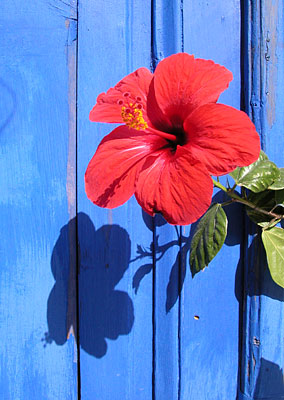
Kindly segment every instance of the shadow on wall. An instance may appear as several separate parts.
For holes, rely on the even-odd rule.
[[[150,259],[151,263],[144,264],[137,270],[133,277],[132,286],[137,294],[141,282],[145,276],[153,271],[153,252],[155,252],[155,261],[156,263],[164,256],[167,251],[173,247],[178,247],[176,258],[172,266],[167,287],[165,310],[167,314],[176,303],[181,292],[186,274],[186,258],[189,251],[190,243],[192,234],[187,238],[182,235],[180,228],[173,226],[171,228],[176,230],[176,239],[160,246],[159,236],[155,231],[154,224],[156,228],[164,225],[167,223],[161,215],[157,214],[155,215],[154,219],[143,211],[142,214],[145,225],[154,233],[155,232],[154,239],[155,243],[151,243],[148,250],[141,245],[137,245],[137,257],[133,261],[142,260],[146,258]],[[190,231],[192,231],[193,224]]]
[[[130,334],[134,320],[134,311],[132,301],[127,293],[119,290],[115,290],[115,286],[122,278],[129,265],[131,245],[128,233],[118,225],[105,225],[96,231],[92,222],[86,214],[80,212],[77,218],[73,219],[61,229],[60,234],[52,253],[51,264],[52,273],[56,282],[48,298],[47,311],[48,331],[45,335],[44,342],[49,343],[54,342],[59,345],[66,343],[68,332],[72,331],[77,340],[76,324],[76,254],[73,247],[68,243],[76,243],[76,228],[78,224],[78,233],[79,249],[78,258],[80,267],[79,276],[79,309],[80,347],[90,354],[98,358],[103,357],[107,351],[107,345],[106,338],[114,340],[120,335]]]
[[[167,287],[167,292],[165,308],[167,314],[175,305],[179,297],[182,290],[187,271],[189,268],[189,258],[191,241],[199,222],[198,221],[191,225],[189,237],[184,236],[179,228],[175,227],[177,231],[177,238],[161,246],[159,242],[159,235],[155,235],[155,245],[152,243],[147,251],[142,245],[137,245],[137,256],[134,261],[140,259],[151,258],[153,246],[155,247],[156,262],[160,260],[171,247],[175,246],[179,249],[171,270]],[[238,204],[234,204],[229,207],[225,207],[225,211],[228,219],[228,230],[225,242],[226,246],[234,246],[239,244],[243,241],[242,206]],[[152,263],[148,263],[142,265],[136,272],[134,276],[132,286],[137,294],[141,282],[145,276],[151,272],[153,267]],[[221,203],[229,200],[224,192],[220,191],[213,197],[212,202]],[[153,231],[153,222],[150,216],[143,212],[143,220],[148,228]],[[167,222],[159,215],[155,215],[155,226],[158,227],[163,225]],[[242,289],[242,282],[239,278],[236,283],[236,290],[238,297]]]
[[[155,259],[157,263],[165,254],[170,249],[174,246],[178,247],[177,255],[172,267],[167,288],[167,294],[165,308],[167,314],[174,307],[180,295],[189,265],[190,244],[198,224],[198,221],[191,225],[189,237],[183,236],[180,229],[176,227],[177,233],[177,238],[160,246],[159,235],[155,234],[155,243],[151,243],[148,249],[139,244],[137,247],[137,256],[133,261],[151,259],[151,261],[140,266],[134,275],[132,285],[136,294],[144,277],[152,271],[153,267],[152,263],[153,249],[155,249]],[[263,246],[259,240],[259,236],[255,236],[252,243],[246,252],[246,256],[248,260],[256,259],[251,262],[254,271],[251,271],[256,277],[249,282],[249,286],[245,288],[250,296],[260,295],[264,295],[280,301],[284,301],[284,290],[273,281],[269,272],[266,261],[266,257]],[[229,246],[241,245],[241,252],[239,261],[237,266],[235,284],[235,295],[240,304],[240,313],[242,313],[242,309],[244,282],[244,269],[243,260],[244,256],[243,252],[245,239],[244,235],[245,231],[245,214],[243,206],[235,202],[234,204],[224,208],[228,221],[228,230],[225,245]],[[212,202],[217,203],[223,203],[229,199],[224,192],[218,191],[213,197]],[[143,212],[143,219],[147,227],[154,232],[153,220],[150,216]],[[167,222],[160,215],[156,215],[154,220],[156,228],[163,225]],[[253,223],[246,225],[250,230],[248,234],[253,235]]]
[[[266,258],[266,254],[262,242],[260,234],[256,234],[253,238],[251,243],[246,253],[246,258],[248,261],[248,275],[252,277],[247,283],[245,289],[247,294],[252,297],[255,296],[265,295],[266,296],[279,301],[284,301],[284,289],[275,283],[272,278],[268,268]],[[236,282],[242,279],[242,262],[240,261],[237,268],[236,275]],[[241,293],[236,289],[236,298],[240,301],[241,297]]]
[[[230,246],[241,245],[241,252],[235,275],[235,295],[241,306],[242,307],[244,288],[249,296],[256,296],[263,295],[280,301],[284,301],[284,289],[279,286],[273,281],[268,268],[266,260],[266,254],[261,239],[260,234],[255,234],[255,225],[246,217],[244,208],[241,204],[235,203],[227,207],[224,207],[228,221],[228,230],[225,245]],[[229,199],[224,192],[220,191],[213,197],[213,201],[221,203]],[[253,276],[249,282],[244,282],[244,257],[247,261],[249,270],[246,273]],[[244,248],[246,241],[245,232],[253,238],[248,249]],[[240,313],[243,312],[241,307]]]
[[[260,367],[259,371],[254,392],[254,399],[263,399],[267,398],[274,399],[279,399],[279,400],[284,398],[284,389],[283,374],[283,370],[280,369],[278,365],[261,357]]]

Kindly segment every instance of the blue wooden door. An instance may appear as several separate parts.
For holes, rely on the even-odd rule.
[[[234,80],[220,98],[222,103],[245,109],[255,123],[265,151],[280,166],[284,166],[282,129],[283,123],[283,4],[277,0],[227,1],[183,0],[83,0],[43,0],[26,2],[5,0],[1,5],[0,26],[0,148],[1,216],[0,239],[1,259],[0,320],[1,338],[0,397],[6,400],[38,399],[127,400],[231,400],[235,399],[276,400],[284,398],[283,375],[284,356],[283,345],[283,290],[274,284],[266,267],[265,257],[240,207],[233,208],[228,215],[229,233],[224,247],[207,269],[192,279],[189,268],[189,240],[193,227],[173,227],[143,213],[133,198],[123,206],[113,210],[99,209],[87,199],[84,187],[85,170],[101,139],[112,129],[105,124],[92,124],[87,117],[99,94],[115,84],[124,76],[142,65],[153,70],[161,59],[173,53],[186,52],[222,64],[233,72]]]

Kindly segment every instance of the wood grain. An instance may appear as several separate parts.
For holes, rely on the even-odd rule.
[[[83,400],[107,399],[150,399],[152,395],[152,253],[148,254],[153,238],[152,219],[145,224],[141,210],[134,198],[124,205],[114,210],[101,209],[93,204],[87,199],[84,188],[84,173],[89,162],[102,138],[115,127],[110,124],[95,124],[88,121],[88,115],[100,93],[107,90],[126,75],[141,66],[150,67],[151,61],[151,4],[129,0],[120,0],[115,2],[82,2],[79,6],[78,106],[78,234],[80,253],[79,293],[80,309],[79,321],[81,353],[80,361],[81,369],[81,395]],[[146,251],[138,252],[139,246]]]
[[[155,224],[155,229],[154,233],[155,245],[154,286],[154,326],[153,349],[154,368],[153,373],[153,399],[160,399],[168,398],[172,399],[178,399],[180,390],[180,375],[179,358],[180,354],[179,329],[179,321],[180,303],[179,298],[181,266],[180,261],[180,228],[169,225],[161,216],[157,215],[154,220]],[[182,12],[182,3],[179,1],[164,1],[156,0],[152,2],[152,50],[153,68],[165,57],[183,50]]]
[[[42,1],[35,2],[9,1],[1,5],[0,83],[1,87],[0,152],[1,167],[0,178],[1,185],[0,208],[1,218],[0,239],[1,243],[0,316],[0,328],[2,339],[0,349],[1,357],[0,394],[1,399],[77,399],[77,365],[76,344],[72,335],[67,341],[66,310],[68,306],[68,286],[74,286],[68,276],[70,248],[76,248],[76,242],[66,242],[66,249],[54,248],[62,228],[70,218],[68,203],[75,202],[66,193],[66,177],[75,166],[73,157],[68,157],[71,142],[75,140],[75,132],[70,123],[70,113],[76,113],[70,91],[70,83],[77,79],[74,70],[75,61],[69,58],[70,52],[74,52],[74,42],[69,42],[74,3]],[[73,181],[69,186],[69,192],[76,189]],[[67,256],[66,263],[61,263],[63,252]]]
[[[283,290],[274,284],[266,267],[265,254],[239,206],[228,211],[229,227],[225,245],[207,269],[192,279],[189,268],[189,242],[195,227],[176,228],[165,223],[160,216],[152,218],[143,213],[134,198],[115,210],[105,210],[94,205],[85,197],[84,172],[101,139],[114,128],[111,124],[91,124],[88,115],[99,94],[114,85],[126,75],[141,66],[154,70],[159,61],[171,54],[182,51],[222,64],[233,72],[234,80],[218,102],[244,108],[255,122],[265,152],[280,166],[284,166],[282,127],[284,122],[283,105],[283,6],[280,1],[256,0],[249,2],[230,0],[221,2],[169,0],[136,1],[132,0],[103,1],[43,0],[28,3],[8,0],[1,5],[0,26],[0,181],[1,185],[0,208],[1,221],[0,234],[0,331],[2,335],[0,350],[0,397],[9,400],[19,399],[186,400],[262,399],[279,400],[284,398],[283,375],[284,364],[283,347]],[[222,196],[215,191],[214,201],[223,201]]]
[[[242,285],[236,272],[239,268],[240,246],[243,237],[241,209],[232,207],[224,210],[228,213],[228,235],[224,246],[207,268],[192,279],[189,270],[186,276],[183,291],[181,319],[181,399],[186,400],[213,399],[211,400],[235,399],[237,390],[239,326],[239,306],[238,299],[240,295]],[[211,59],[232,71],[234,78],[229,87],[220,97],[219,102],[239,108],[241,87],[240,76],[240,30],[241,26],[239,2],[234,0],[220,3],[200,0],[196,2],[184,2],[184,50],[206,59]],[[223,202],[223,196],[215,190],[214,202]],[[195,230],[193,225],[191,229],[183,228],[184,235],[188,237]],[[188,256],[186,252],[185,266],[188,270]]]
[[[242,350],[238,399],[266,399],[275,400],[284,398],[283,373],[284,362],[283,353],[283,312],[284,290],[275,284],[271,277],[267,266],[265,253],[259,237],[254,234],[249,223],[247,227],[248,236],[244,258],[244,284]],[[284,166],[282,129],[283,123],[282,103],[283,77],[283,39],[280,33],[283,29],[283,3],[276,1],[254,1],[244,7],[243,33],[244,45],[243,51],[244,65],[244,96],[246,110],[253,120],[261,136],[262,147],[272,161],[276,162],[278,166]]]

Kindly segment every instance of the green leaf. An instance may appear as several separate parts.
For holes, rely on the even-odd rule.
[[[230,173],[237,185],[245,187],[256,193],[260,192],[266,189],[271,185],[279,178],[280,172],[276,165],[272,162],[268,160],[267,155],[262,151],[261,151],[259,159],[254,163],[246,167],[238,168]]]
[[[284,205],[284,190],[278,190],[276,191],[275,192],[275,200],[276,204],[280,205]]]
[[[278,285],[284,288],[284,230],[278,227],[274,227],[268,230],[263,230],[262,235],[262,239],[266,253],[268,265],[272,278]]]
[[[248,199],[252,203],[254,203],[256,207],[260,208],[268,212],[272,211],[276,214],[283,215],[284,213],[284,209],[281,203],[284,202],[284,190],[275,191],[271,190],[265,190],[265,191],[257,193],[250,192]],[[250,207],[246,207],[247,214],[252,221],[263,227],[267,225],[274,217],[264,214],[263,214],[256,210]]]
[[[225,240],[227,233],[227,218],[221,204],[217,203],[212,205],[200,220],[191,242],[190,251],[190,265],[192,276],[193,276],[201,270],[205,268],[216,255],[221,248]]]
[[[284,189],[284,168],[279,168],[279,176],[268,188],[268,189],[275,190],[280,190]]]
[[[276,205],[275,195],[276,191],[265,190],[265,191],[257,193],[250,192],[248,199],[251,203],[254,203],[256,207],[260,208],[268,212],[272,210]],[[248,207],[246,207],[247,214],[251,220],[255,223],[259,224],[262,226],[261,224],[265,222],[269,222],[272,218],[271,216],[264,214],[263,214],[252,208]]]
[[[237,181],[239,180],[241,175],[242,175],[242,170],[248,167],[238,167],[228,175],[232,176],[235,181]],[[268,157],[261,149],[260,154],[258,160],[255,162],[259,162],[264,160],[268,160]],[[255,164],[250,164],[252,165],[256,164],[254,163]]]
[[[273,227],[277,225],[281,220],[282,219],[275,219],[277,220],[273,220],[268,222],[261,222],[257,224],[263,228],[268,229]]]

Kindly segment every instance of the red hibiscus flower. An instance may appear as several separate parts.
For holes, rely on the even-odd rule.
[[[196,59],[191,55],[180,53],[169,57],[160,62],[153,75],[147,68],[140,68],[123,79],[113,88],[99,95],[96,104],[90,112],[90,120],[97,122],[123,123],[102,140],[86,171],[85,180],[87,197],[100,207],[112,208],[122,205],[134,194],[141,207],[149,214],[161,213],[170,224],[186,225],[196,221],[210,206],[213,188],[211,175],[218,176],[228,173],[237,167],[246,166],[257,160],[260,150],[260,140],[254,126],[246,114],[229,106],[216,103],[221,92],[227,88],[232,78],[231,72],[212,61]]]

